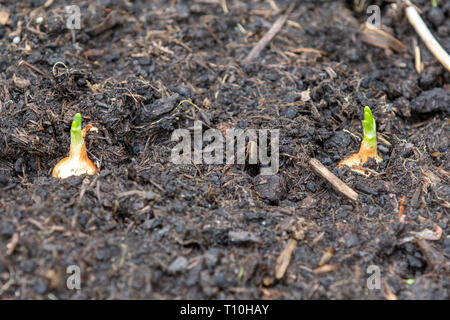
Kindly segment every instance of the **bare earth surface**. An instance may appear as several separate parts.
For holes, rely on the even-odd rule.
[[[450,299],[449,148],[450,75],[427,50],[405,18],[402,6],[392,7],[390,1],[365,1],[380,6],[383,25],[407,48],[402,54],[361,42],[360,25],[367,20],[367,14],[357,12],[350,1],[298,1],[275,38],[252,63],[243,63],[249,52],[290,5],[290,1],[227,1],[227,14],[218,1],[77,1],[82,13],[81,28],[75,32],[76,46],[66,25],[65,1],[1,1],[0,27],[0,299],[170,299]],[[174,129],[192,129],[194,120],[202,121],[204,128],[280,129],[280,169],[275,176],[260,176],[260,165],[175,165],[170,161],[171,135]],[[100,131],[88,134],[86,142],[89,156],[100,168],[100,176],[82,176],[61,180],[50,177],[54,165],[69,152],[71,120],[76,112],[82,113],[84,124],[93,123]],[[377,121],[379,152],[384,161],[367,165],[368,177],[336,166],[339,161],[360,148],[362,109],[369,104]],[[432,9],[430,1],[416,1],[428,26],[446,50],[450,52],[450,2],[438,1],[438,11]],[[349,200],[311,169],[308,159],[316,158],[360,195],[357,202]],[[68,290],[66,268],[72,264],[81,267],[81,290]],[[368,290],[368,266],[377,265],[381,273],[381,290]],[[418,75],[414,65],[414,40],[421,49],[423,71]]]

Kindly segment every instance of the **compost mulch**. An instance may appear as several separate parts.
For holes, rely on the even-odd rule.
[[[81,10],[81,28],[72,34],[66,27],[65,1],[2,1],[0,11],[10,16],[0,27],[0,299],[10,299],[450,299],[449,178],[449,131],[450,75],[429,52],[406,19],[400,5],[394,7],[391,1],[365,1],[380,6],[383,25],[407,48],[402,54],[361,42],[360,26],[369,16],[357,12],[350,1],[283,1],[226,1],[226,10],[219,1],[76,1]],[[172,131],[192,128],[196,119],[206,128],[278,129],[280,133],[280,166],[275,176],[261,176],[259,164],[179,165],[171,163]],[[50,177],[53,166],[69,152],[71,120],[78,111],[83,115],[83,123],[96,125],[99,133],[88,133],[86,141],[89,157],[98,165],[101,174],[60,179]],[[337,166],[338,162],[360,148],[363,106],[370,105],[377,123],[379,152],[384,161],[368,163],[365,176]],[[422,17],[445,49],[450,52],[450,2],[438,1],[441,18],[431,7],[431,1],[414,1],[422,10]],[[310,167],[309,159],[317,159],[344,183],[358,193],[357,202],[346,197]],[[288,17],[272,40],[250,61],[245,59],[278,18],[286,13]],[[78,265],[81,271],[81,290],[71,290],[66,287],[67,266]],[[380,269],[381,289],[368,289],[371,264]],[[421,48],[423,69],[420,75],[415,68],[413,43]]]

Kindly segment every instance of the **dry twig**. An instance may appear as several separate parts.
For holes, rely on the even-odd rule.
[[[450,56],[442,47],[434,37],[431,33],[418,13],[414,6],[411,5],[406,8],[406,14],[409,22],[414,28],[420,37],[427,47],[441,64],[450,72]]]
[[[275,276],[277,280],[282,279],[284,275],[290,262],[292,253],[295,248],[296,244],[296,240],[292,239],[290,239],[287,244],[286,246],[280,255],[277,259],[277,264],[275,270]]]
[[[321,162],[313,158],[308,161],[313,170],[323,178],[329,182],[335,189],[344,195],[351,200],[358,202],[358,193],[348,186],[323,165]]]
[[[281,29],[285,23],[287,19],[289,14],[295,5],[291,5],[288,9],[286,13],[278,18],[268,31],[258,42],[255,47],[251,50],[249,54],[244,60],[244,64],[248,64],[257,57],[258,57],[260,53],[270,42]],[[295,4],[295,2],[292,3]]]

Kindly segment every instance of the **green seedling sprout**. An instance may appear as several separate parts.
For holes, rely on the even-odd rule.
[[[364,120],[362,121],[363,131],[364,137],[363,135],[363,140],[372,148],[377,148],[376,131],[376,123],[373,117],[371,110],[368,106],[365,106],[364,111]]]
[[[359,172],[362,169],[358,169],[370,159],[375,159],[375,161],[379,162],[383,159],[378,155],[377,150],[376,123],[371,110],[368,106],[365,106],[364,111],[364,120],[362,121],[363,131],[363,139],[359,152],[352,155],[347,158],[339,163],[339,166],[347,166],[354,169]]]
[[[74,117],[72,124],[70,134],[71,132],[71,147],[77,148],[81,148],[81,147],[84,142],[82,138],[81,129],[82,122],[82,118],[80,113],[77,113]]]
[[[74,117],[70,132],[71,140],[69,156],[61,160],[54,168],[52,174],[53,177],[64,178],[75,175],[88,174],[92,175],[99,172],[94,163],[88,157],[84,140],[87,132],[91,130],[98,131],[90,123],[82,130],[82,118],[80,113],[77,113]]]

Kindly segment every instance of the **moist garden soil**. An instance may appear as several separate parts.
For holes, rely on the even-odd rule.
[[[406,19],[403,6],[387,1],[365,1],[380,6],[383,26],[407,48],[402,54],[361,42],[360,26],[369,17],[347,1],[297,1],[292,8],[290,1],[226,1],[228,14],[219,1],[77,1],[82,14],[80,28],[72,34],[66,27],[68,1],[3,1],[0,5],[0,73],[0,299],[173,299],[450,299],[449,178],[449,74],[428,51]],[[172,132],[176,129],[192,129],[196,119],[207,129],[279,129],[280,168],[276,175],[261,176],[261,164],[175,164],[171,162]],[[83,114],[83,125],[91,123],[99,129],[86,135],[88,155],[97,165],[101,174],[60,179],[50,177],[53,166],[69,152],[71,120],[76,112]],[[361,122],[364,105],[370,105],[377,123],[378,147],[383,162],[367,164],[365,176],[337,166],[339,161],[359,149],[362,130]],[[426,0],[413,2],[422,10],[422,16],[443,47],[450,52],[450,2],[439,1],[437,10]],[[360,195],[357,202],[347,198],[311,169],[307,161],[314,157]],[[274,23],[290,7],[289,18],[269,45],[251,63],[243,60]],[[81,269],[81,290],[70,290],[66,284],[71,264]],[[414,64],[414,43],[420,47],[423,69],[419,75]],[[373,270],[380,270],[380,289],[369,289],[372,279]]]

